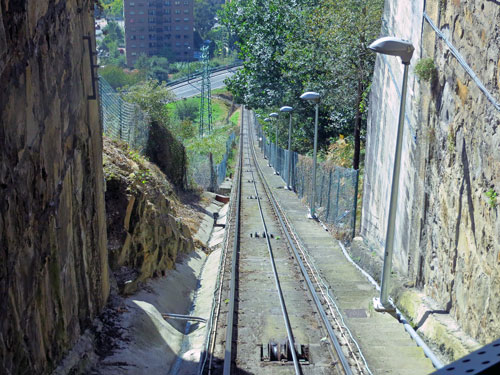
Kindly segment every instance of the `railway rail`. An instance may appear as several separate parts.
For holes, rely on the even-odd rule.
[[[208,354],[209,359],[201,370],[205,374],[370,374],[357,345],[343,323],[339,312],[329,298],[328,290],[309,263],[301,243],[273,195],[272,190],[265,179],[255,154],[251,112],[243,109],[239,158],[233,193],[233,205],[231,211],[231,223],[225,250],[219,292],[209,341]]]

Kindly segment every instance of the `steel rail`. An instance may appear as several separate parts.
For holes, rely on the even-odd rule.
[[[236,188],[236,209],[232,261],[230,288],[230,293],[226,329],[226,339],[224,360],[223,375],[231,375],[232,354],[232,350],[234,322],[236,288],[237,259],[239,248],[239,235],[241,199],[241,191],[242,171],[243,163],[242,159],[244,119],[243,113],[245,109],[243,106],[240,134],[240,155],[238,163],[239,164]]]
[[[251,145],[250,149],[252,154],[257,171],[265,188],[265,191],[270,201],[287,240],[292,250],[309,290],[324,324],[330,339],[333,344],[346,375],[352,375],[352,371],[335,334],[317,294],[302,260],[298,253],[297,249],[290,236],[289,231],[276,204],[275,199],[269,186],[265,179],[262,171],[257,162],[257,159],[253,145],[253,134],[249,126],[249,140],[251,140]]]
[[[256,195],[261,219],[264,231],[272,269],[276,288],[278,292],[279,299],[286,329],[294,366],[295,372],[298,375],[302,374],[300,364],[297,356],[294,337],[285,302],[276,266],[269,234],[264,216],[263,209],[261,204],[256,182],[255,181],[253,169],[251,171],[254,190]],[[253,159],[256,169],[257,167],[256,160]],[[248,126],[248,132],[250,133],[250,129]],[[251,146],[249,143],[249,147],[251,151]],[[242,114],[242,118],[244,118],[244,114]]]

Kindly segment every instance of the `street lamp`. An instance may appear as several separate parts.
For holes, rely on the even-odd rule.
[[[292,190],[291,183],[291,178],[290,174],[291,170],[291,159],[292,161],[291,152],[291,141],[292,119],[292,114],[293,108],[289,106],[284,106],[280,108],[280,112],[289,113],[289,119],[288,140],[288,159],[287,176],[287,180],[286,184],[285,189]]]
[[[273,173],[279,175],[279,171],[277,166],[278,162],[278,123],[277,119],[279,115],[275,112],[269,114],[269,117],[271,117],[275,119],[275,138],[276,136],[275,143],[276,143],[275,150],[274,169],[276,171]]]
[[[403,83],[401,96],[395,155],[391,191],[389,217],[386,236],[380,298],[374,298],[374,305],[376,311],[390,311],[394,310],[388,299],[388,285],[390,278],[391,272],[395,230],[395,222],[397,205],[401,158],[405,106],[407,89],[408,71],[411,58],[414,51],[413,45],[408,41],[392,37],[385,37],[377,40],[371,44],[368,48],[373,51],[382,54],[400,57],[404,66]]]
[[[272,155],[268,155],[268,167],[271,167],[271,156]],[[268,118],[268,117],[264,119],[265,122],[269,122],[271,121],[270,118]],[[269,151],[271,151],[271,146],[270,149]],[[269,153],[271,154],[271,152]]]
[[[317,150],[318,126],[319,103],[320,99],[320,94],[316,92],[304,92],[299,98],[303,100],[309,101],[315,104],[315,118],[314,139],[313,162],[312,192],[311,196],[310,205],[310,213],[308,216],[309,218],[316,219],[315,211],[316,189]]]

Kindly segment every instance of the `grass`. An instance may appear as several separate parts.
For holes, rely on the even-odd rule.
[[[231,116],[229,120],[234,126],[238,126],[240,114],[241,111],[240,110],[236,110]]]
[[[224,101],[219,99],[213,98],[212,101],[212,120],[214,125],[217,125],[217,123],[224,122],[227,116],[229,111],[229,107]],[[176,114],[176,102],[171,102],[165,105],[169,114]],[[198,108],[199,108],[200,96],[190,97],[192,98],[182,99],[190,103],[198,104]],[[197,124],[199,123],[199,110],[197,115],[196,115],[194,123]]]

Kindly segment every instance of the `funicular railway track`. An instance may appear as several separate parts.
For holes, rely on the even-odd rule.
[[[251,112],[243,110],[239,161],[233,196],[232,224],[229,231],[228,249],[225,256],[219,302],[212,337],[213,344],[210,348],[210,358],[204,370],[206,374],[369,374],[353,345],[349,340],[324,294],[324,290],[300,249],[300,244],[265,179],[257,162],[251,125]]]

